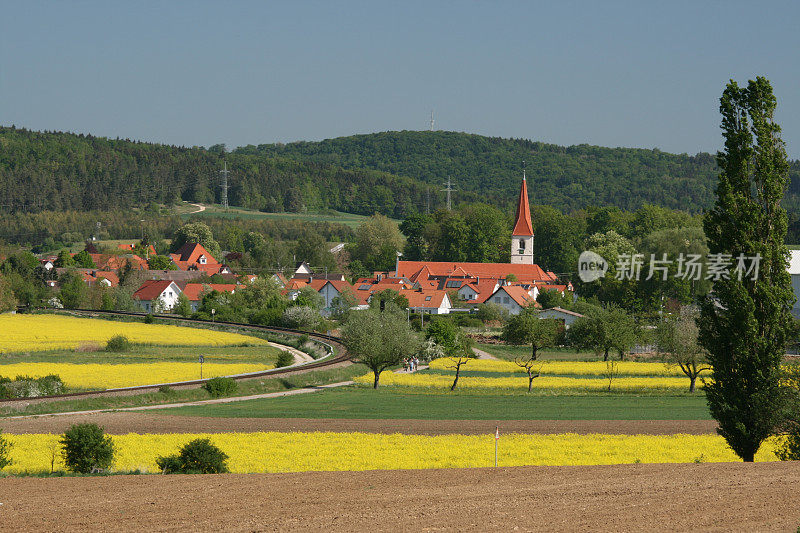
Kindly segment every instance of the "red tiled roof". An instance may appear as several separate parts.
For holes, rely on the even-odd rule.
[[[146,280],[137,291],[133,293],[133,299],[151,301],[159,297],[173,282],[169,280]]]
[[[219,272],[221,265],[200,243],[186,243],[174,253],[169,254],[172,260],[180,270],[188,270],[192,267],[196,267],[199,270],[205,271],[212,275]],[[206,260],[206,264],[199,264],[200,256],[205,256]]]
[[[409,308],[437,308],[442,307],[444,299],[447,298],[447,291],[441,290],[427,290],[421,291],[404,289],[398,292],[409,300]]]
[[[119,285],[119,279],[117,275],[113,272],[107,271],[96,271],[94,276],[98,279],[107,279],[111,283],[111,287],[115,287]]]
[[[523,307],[532,304],[536,305],[534,298],[529,293],[529,292],[522,287],[517,285],[512,285],[510,286],[504,286],[499,288],[495,293],[503,291],[509,295],[516,303]]]
[[[526,179],[523,177],[515,219],[515,224],[511,234],[514,236],[533,236],[533,230],[531,220],[530,208],[527,191]]]
[[[510,274],[516,275],[517,280],[523,282],[548,281],[552,279],[536,264],[485,263],[449,262],[403,261],[398,261],[398,277],[405,277],[413,281],[422,281],[418,278],[427,279],[423,274],[424,269],[428,271],[430,276],[452,276],[456,272],[465,272],[469,277],[478,278],[504,279]]]
[[[215,290],[219,292],[224,292],[233,293],[238,286],[235,284],[213,284],[191,283],[187,283],[182,291],[190,301],[201,301],[203,293],[211,292]]]
[[[136,244],[119,244],[117,249],[132,251],[136,248]],[[148,245],[148,249],[151,254],[156,255],[157,255],[157,253],[153,245]]]

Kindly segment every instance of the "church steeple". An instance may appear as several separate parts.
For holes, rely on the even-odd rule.
[[[512,231],[511,264],[533,264],[533,239],[534,235],[532,226],[530,208],[528,197],[525,172],[523,169],[523,177],[521,186],[516,214],[515,224]]]

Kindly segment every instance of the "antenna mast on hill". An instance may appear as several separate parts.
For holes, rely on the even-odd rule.
[[[434,117],[434,112],[435,111],[431,110],[431,115],[429,125],[429,130],[432,131],[434,130],[434,126],[435,122]]]
[[[223,170],[219,171],[221,178],[221,186],[222,192],[221,197],[223,209],[228,210],[228,176],[229,172],[227,168],[227,164],[225,161]]]
[[[447,208],[448,210],[452,210],[451,199],[451,192],[457,189],[452,188],[451,183],[450,177],[448,176],[447,187],[441,190],[447,193]]]

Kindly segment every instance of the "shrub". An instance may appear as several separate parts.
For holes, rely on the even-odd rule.
[[[174,391],[173,390],[169,385],[161,385],[158,390],[161,393],[166,394],[170,394]]]
[[[2,470],[5,466],[9,466],[12,462],[10,455],[10,451],[13,445],[2,436],[2,431],[0,428],[0,470]]]
[[[74,424],[62,435],[61,442],[63,449],[64,462],[68,470],[79,473],[89,473],[110,467],[112,463],[114,451],[113,443],[110,437],[105,435],[102,427],[91,423]]]
[[[212,474],[229,472],[226,463],[228,455],[212,444],[208,438],[192,440],[181,448],[178,454],[157,458],[156,463],[165,474],[176,473],[193,473]]]
[[[203,386],[203,387],[212,397],[217,398],[231,395],[237,391],[237,384],[234,379],[227,377],[216,377],[208,380]]]
[[[111,352],[124,352],[130,349],[131,344],[129,340],[126,336],[122,335],[117,335],[110,338],[107,342],[106,351]]]
[[[44,377],[37,378],[21,375],[12,380],[6,377],[0,377],[0,398],[8,399],[21,398],[30,398],[42,396],[49,396],[64,393],[64,385],[59,375],[52,374]]]
[[[308,306],[295,306],[287,308],[284,312],[282,320],[285,327],[299,329],[313,330],[321,320],[320,314],[314,309]]]
[[[276,363],[276,367],[284,367],[292,365],[294,362],[294,357],[289,351],[283,350],[279,355]]]
[[[310,339],[309,335],[305,334],[304,334],[297,337],[296,346],[298,349],[302,349],[309,341]]]
[[[144,323],[148,324],[152,324],[154,322],[154,318],[152,314],[146,314],[144,318]]]

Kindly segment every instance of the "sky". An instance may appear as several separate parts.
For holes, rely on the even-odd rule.
[[[800,158],[800,2],[674,1],[587,2],[311,1],[262,2],[144,1],[4,2],[0,2],[0,124],[40,130],[59,130],[188,146],[224,143],[230,148],[251,144],[313,140],[381,131],[426,129],[433,109],[436,129],[556,143],[655,148],[674,153],[714,152],[722,146],[718,100],[729,78],[742,83],[760,74],[771,80],[778,102],[777,118],[791,158]]]

